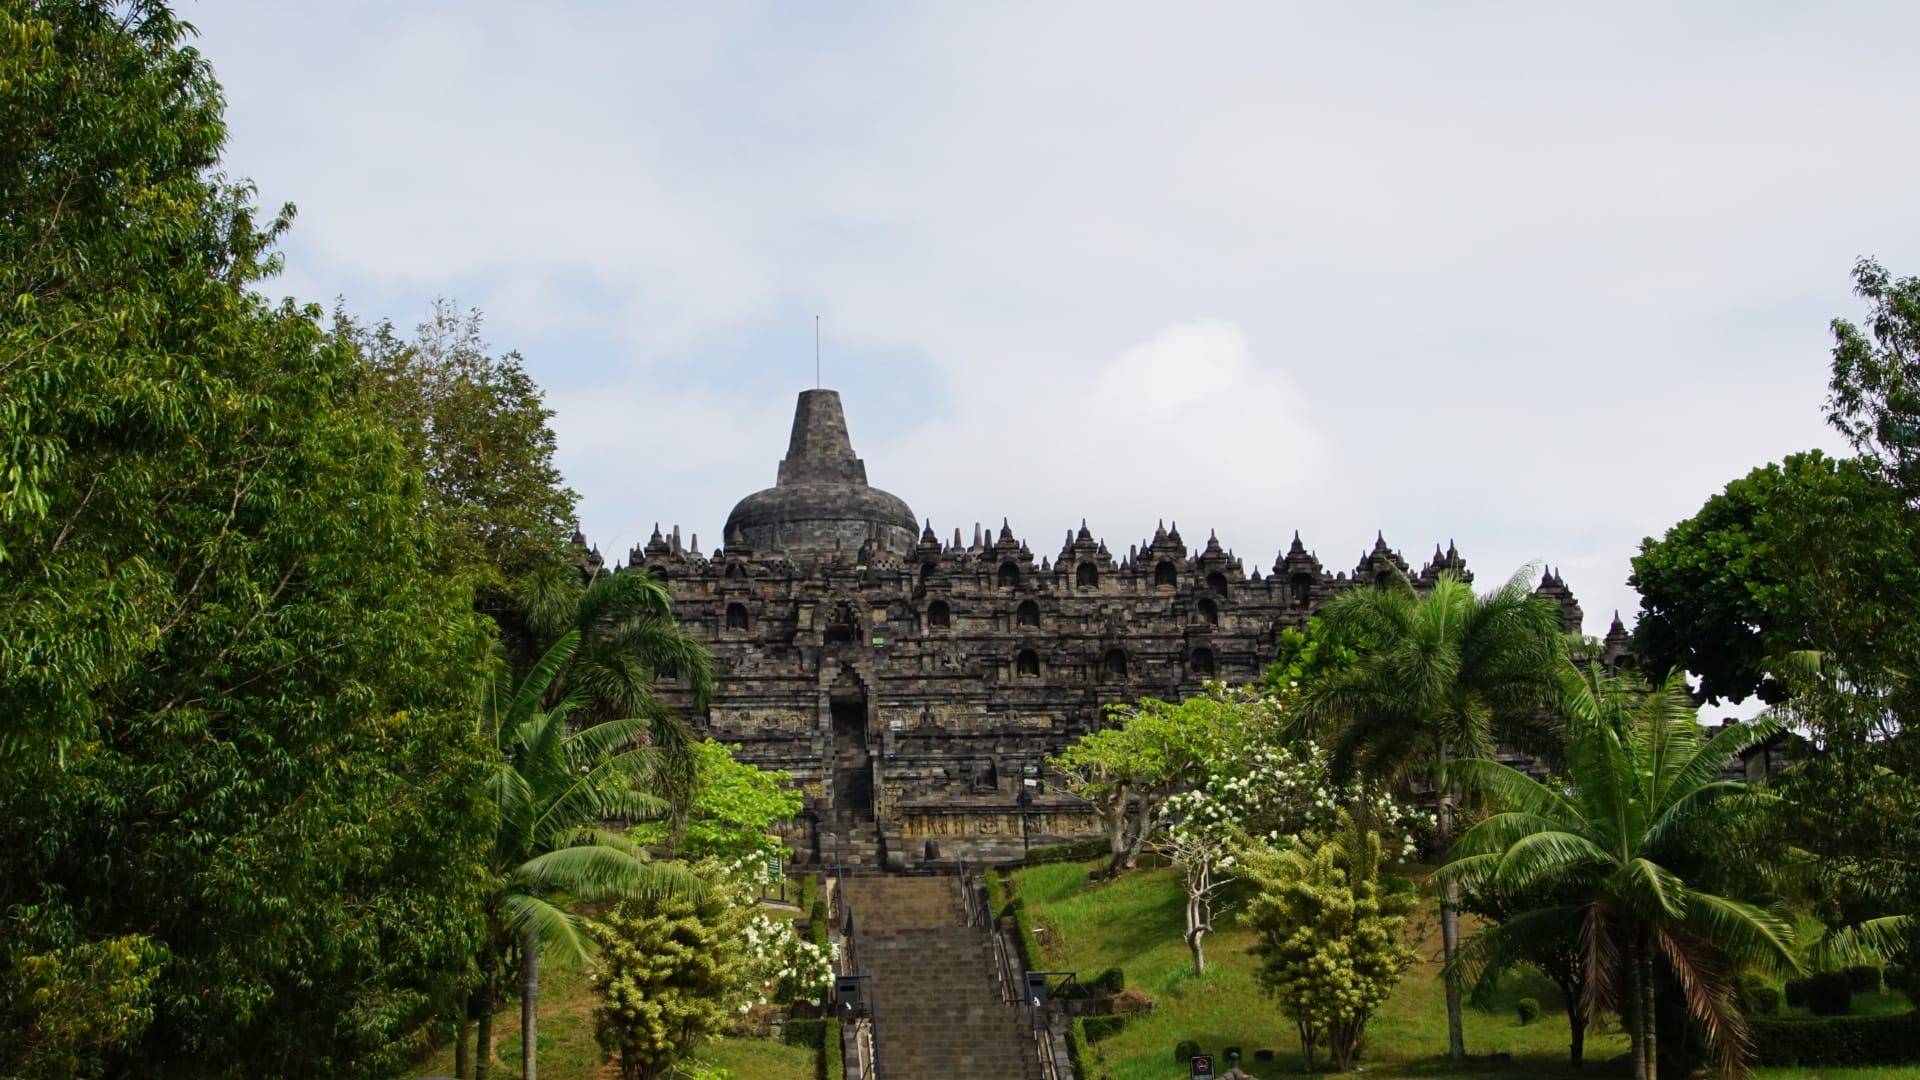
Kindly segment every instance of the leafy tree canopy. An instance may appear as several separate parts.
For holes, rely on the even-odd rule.
[[[770,855],[783,849],[773,833],[776,826],[793,818],[802,807],[802,799],[785,770],[764,770],[736,759],[728,746],[709,738],[692,745],[697,787],[677,844],[678,853],[690,858],[714,857],[726,861]],[[651,847],[663,846],[671,837],[671,829],[663,823],[648,823],[634,829],[635,839]]]
[[[1910,599],[1920,588],[1920,524],[1894,488],[1880,481],[1864,464],[1810,451],[1755,470],[1710,499],[1696,515],[1671,527],[1662,539],[1644,539],[1630,581],[1643,597],[1634,642],[1647,671],[1685,670],[1700,678],[1700,691],[1711,700],[1739,700],[1756,693],[1769,702],[1784,699],[1788,688],[1776,673],[1787,652],[1819,649],[1860,678],[1873,671],[1908,667],[1910,657],[1920,657]]]
[[[249,190],[218,171],[225,130],[219,86],[180,22],[159,2],[0,2],[0,492],[0,914],[36,932],[0,940],[0,989],[12,1022],[81,1033],[62,1071],[154,1075],[353,1075],[399,1071],[422,1025],[463,992],[478,938],[475,866],[487,840],[482,755],[464,707],[485,648],[463,589],[421,570],[438,544],[405,443],[365,401],[352,351],[322,332],[318,310],[269,305],[253,288],[278,268],[271,247],[292,213],[259,219]],[[0,1039],[0,1073],[21,1067],[22,1041]],[[62,972],[63,996],[35,996],[47,972]]]
[[[473,575],[488,613],[502,619],[510,614],[508,602],[517,581],[529,573],[562,560],[574,520],[575,494],[567,489],[553,460],[555,438],[549,424],[552,414],[516,352],[493,356],[481,336],[481,315],[440,301],[411,337],[404,337],[390,321],[362,327],[340,310],[335,312],[333,334],[353,344],[366,371],[372,401],[404,436],[423,472],[428,508],[442,527],[434,558],[422,569],[428,572]]]
[[[1835,339],[1828,405],[1828,420],[1847,436],[1861,456],[1878,474],[1899,489],[1910,503],[1920,505],[1920,277],[1895,278],[1874,260],[1862,258],[1854,268],[1855,292],[1871,304],[1864,328],[1840,318],[1831,323]]]

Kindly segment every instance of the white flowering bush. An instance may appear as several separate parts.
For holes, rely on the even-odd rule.
[[[700,1039],[719,1030],[726,1014],[743,1014],[768,1003],[819,1002],[833,981],[833,956],[796,935],[790,922],[772,917],[759,903],[756,875],[765,864],[750,856],[724,864],[709,858],[692,868],[709,885],[703,897],[660,896],[625,901],[587,927],[601,951],[589,981],[602,1000],[595,1012],[596,1036],[607,1056],[618,1062],[625,1078],[649,1077],[680,1059]]]
[[[1212,931],[1214,896],[1232,880],[1249,853],[1288,846],[1296,837],[1327,832],[1343,814],[1375,831],[1388,847],[1388,859],[1412,857],[1421,813],[1393,799],[1389,793],[1355,783],[1333,784],[1326,754],[1314,743],[1296,738],[1286,716],[1293,694],[1208,684],[1206,696],[1230,720],[1214,728],[1215,736],[1202,758],[1204,776],[1198,787],[1168,797],[1165,807],[1167,826],[1154,845],[1183,872],[1187,897],[1186,940],[1196,976],[1205,974],[1204,936]]]

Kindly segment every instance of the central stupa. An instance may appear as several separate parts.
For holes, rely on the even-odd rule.
[[[724,528],[727,545],[740,535],[754,550],[783,552],[808,559],[851,557],[863,548],[903,555],[912,551],[919,528],[908,505],[894,494],[869,486],[863,461],[854,454],[839,396],[834,390],[817,389],[800,392],[786,456],[779,464],[776,485],[747,496],[734,507]]]

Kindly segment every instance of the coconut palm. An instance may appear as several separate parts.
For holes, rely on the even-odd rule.
[[[1491,756],[1497,742],[1536,750],[1551,742],[1550,706],[1571,674],[1558,608],[1529,590],[1530,568],[1524,568],[1499,590],[1481,597],[1451,574],[1445,574],[1423,595],[1402,575],[1377,587],[1353,589],[1333,599],[1320,615],[1331,638],[1353,644],[1359,659],[1309,681],[1302,691],[1302,713],[1316,726],[1338,725],[1331,764],[1337,778],[1356,770],[1402,780],[1427,780],[1436,792],[1438,837],[1443,849],[1451,842],[1455,793],[1447,778],[1448,761],[1459,755]],[[1458,896],[1452,884],[1443,884],[1440,911],[1444,955],[1451,961],[1459,945]],[[1465,1057],[1460,988],[1451,982],[1446,988],[1450,1059]]]
[[[1627,1020],[1637,1076],[1653,1080],[1658,1065],[1654,1010],[1657,971],[1669,972],[1724,1075],[1743,1071],[1749,1036],[1736,1002],[1737,975],[1746,967],[1794,969],[1794,940],[1786,920],[1756,904],[1695,889],[1678,872],[1706,849],[1707,808],[1722,799],[1763,797],[1724,777],[1726,764],[1741,751],[1772,736],[1780,727],[1772,717],[1730,726],[1710,738],[1704,738],[1682,675],[1676,674],[1648,693],[1625,680],[1592,671],[1570,697],[1564,780],[1544,783],[1489,759],[1456,762],[1452,775],[1485,794],[1497,810],[1462,835],[1437,875],[1453,884],[1484,882],[1512,892],[1545,888],[1572,889],[1570,902],[1522,917],[1542,924],[1577,916],[1589,975],[1584,1005],[1589,1019],[1609,1007]],[[1475,964],[1496,952],[1505,929],[1490,929],[1456,960],[1449,981],[1466,978]]]
[[[551,568],[529,576],[523,583],[519,603],[529,641],[522,643],[516,665],[524,668],[567,633],[578,635],[578,648],[557,673],[542,697],[547,706],[570,694],[577,699],[577,711],[583,718],[601,722],[630,717],[644,721],[646,739],[660,751],[659,794],[668,799],[674,814],[682,812],[692,795],[694,768],[690,727],[656,693],[657,679],[671,679],[684,688],[696,713],[706,710],[714,688],[713,662],[702,644],[675,620],[666,583],[652,573],[595,571],[584,577],[574,568]]]
[[[604,721],[569,730],[583,695],[570,692],[548,703],[561,673],[576,660],[581,636],[570,630],[548,648],[516,686],[503,658],[479,692],[479,730],[497,749],[485,791],[495,813],[496,834],[484,869],[493,885],[485,913],[487,936],[479,962],[482,979],[475,1003],[479,1027],[475,1077],[485,1080],[491,1060],[491,1016],[507,960],[517,952],[522,978],[523,1077],[534,1079],[539,966],[543,952],[565,959],[583,959],[591,946],[578,918],[564,901],[617,899],[679,889],[698,892],[700,884],[683,869],[651,862],[626,836],[603,827],[611,819],[631,820],[664,814],[668,803],[648,789],[658,779],[662,752],[645,742],[650,724],[640,717]]]

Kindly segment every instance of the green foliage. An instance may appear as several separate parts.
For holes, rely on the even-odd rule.
[[[822,1050],[820,1057],[820,1080],[841,1080],[845,1075],[845,1069],[842,1030],[842,1023],[837,1019],[828,1019],[823,1035]]]
[[[1199,1044],[1192,1040],[1183,1040],[1174,1048],[1174,1061],[1181,1064],[1185,1064],[1193,1057],[1203,1053]]]
[[[579,636],[568,632],[542,658],[528,677],[515,685],[502,661],[479,695],[479,728],[495,746],[496,758],[486,786],[497,830],[485,867],[488,892],[486,907],[492,954],[483,958],[482,973],[490,973],[506,951],[531,933],[542,949],[563,957],[585,958],[588,948],[580,918],[567,908],[562,898],[605,900],[671,891],[701,892],[702,884],[677,866],[653,863],[626,838],[599,828],[603,819],[656,816],[665,811],[664,802],[647,790],[659,770],[659,753],[638,741],[647,728],[640,720],[619,720],[583,726],[571,723],[573,698],[564,698],[552,708],[541,707],[558,673],[572,658]]]
[[[1845,970],[1851,991],[1855,993],[1877,993],[1881,988],[1881,968],[1871,964],[1850,965]]]
[[[1256,891],[1248,903],[1245,919],[1257,936],[1252,950],[1260,962],[1259,981],[1300,1029],[1303,1055],[1311,1070],[1314,1044],[1324,1040],[1336,1069],[1346,1072],[1354,1067],[1367,1023],[1417,957],[1401,939],[1401,926],[1414,904],[1412,893],[1386,888],[1381,881],[1382,844],[1380,836],[1342,811],[1339,829],[1322,840],[1303,839],[1280,849],[1256,849],[1246,857],[1246,874]]]
[[[1779,1014],[1781,1005],[1780,991],[1769,985],[1758,985],[1742,989],[1742,1003],[1750,1017],[1759,1016],[1775,1016]]]
[[[159,4],[49,0],[0,6],[0,492],[0,912],[64,909],[64,928],[45,942],[0,948],[12,1030],[41,1030],[74,1017],[78,1041],[59,1052],[76,1070],[177,1076],[395,1073],[411,1057],[420,1028],[463,992],[478,934],[475,865],[486,841],[483,761],[464,707],[484,635],[459,584],[419,573],[438,545],[405,444],[360,394],[354,355],[317,325],[318,311],[270,305],[254,289],[278,267],[272,249],[292,210],[261,220],[249,189],[219,173],[225,131],[219,87],[179,21]],[[3,1072],[32,1046],[0,1039]],[[47,972],[60,972],[61,993],[28,992]],[[87,1020],[124,1012],[125,1028]]]
[[[509,638],[510,658],[516,671],[526,673],[546,650],[568,633],[578,634],[578,649],[556,675],[548,700],[574,696],[585,719],[604,721],[636,717],[646,723],[647,739],[661,753],[660,791],[676,814],[685,814],[697,786],[692,733],[684,718],[666,706],[655,691],[656,679],[678,679],[691,696],[693,710],[705,710],[714,688],[712,659],[700,642],[673,618],[670,594],[662,581],[646,573],[599,573],[586,580],[572,567],[544,566],[522,579],[517,605],[526,630],[524,639]]]
[[[1827,417],[1884,479],[1902,491],[1910,502],[1920,502],[1920,277],[1895,278],[1872,259],[1859,259],[1854,268],[1855,292],[1872,306],[1864,330],[1841,318],[1831,323],[1835,339]]]
[[[1703,736],[1681,676],[1673,676],[1654,691],[1642,692],[1633,682],[1590,672],[1578,693],[1570,696],[1564,779],[1547,785],[1504,765],[1480,759],[1458,763],[1457,777],[1486,795],[1495,810],[1461,837],[1439,875],[1473,886],[1484,881],[1509,891],[1551,886],[1573,890],[1576,900],[1536,916],[1542,919],[1577,918],[1584,922],[1593,1000],[1640,1019],[1629,1026],[1639,1049],[1651,1024],[1656,968],[1671,969],[1685,997],[1686,1011],[1726,1070],[1738,1069],[1749,1045],[1731,973],[1743,969],[1789,968],[1795,963],[1793,930],[1780,916],[1740,899],[1712,894],[1689,884],[1676,869],[1702,847],[1703,809],[1714,801],[1742,797],[1745,785],[1721,780],[1723,765],[1741,749],[1770,737],[1778,723],[1735,724],[1709,739]],[[1452,965],[1456,975],[1470,982],[1498,951],[1511,923],[1478,934]]]
[[[1801,995],[1805,1009],[1818,1016],[1832,1016],[1845,1015],[1852,1010],[1853,987],[1847,973],[1840,971],[1814,973],[1805,979]]]
[[[983,880],[987,895],[988,908],[995,918],[1011,917],[1012,886],[1007,876],[998,870],[991,869],[984,875]]]
[[[748,909],[732,903],[716,889],[698,897],[666,894],[622,902],[601,920],[587,924],[589,932],[600,945],[599,966],[592,980],[601,1000],[594,1013],[596,1037],[605,1054],[616,1062],[624,1080],[656,1080],[704,1039],[719,1032],[732,1006],[747,962],[742,940]]]
[[[665,824],[649,823],[633,829],[634,840],[651,848],[671,847],[675,854],[694,859],[712,856],[727,861],[785,853],[785,847],[773,836],[774,825],[791,820],[803,803],[787,772],[761,769],[737,760],[728,746],[708,738],[690,745],[697,780],[692,803],[677,834]]]
[[[1023,865],[1039,865],[1064,862],[1079,862],[1101,857],[1109,853],[1109,845],[1104,838],[1094,837],[1060,843],[1033,847],[1020,860]]]
[[[1907,600],[1920,585],[1920,531],[1899,492],[1879,481],[1861,464],[1811,451],[1759,468],[1712,496],[1696,515],[1671,527],[1661,539],[1644,539],[1630,581],[1643,597],[1634,642],[1646,671],[1688,670],[1700,678],[1700,691],[1711,700],[1738,700],[1756,693],[1769,702],[1782,700],[1788,691],[1779,671],[1781,656],[1796,650],[1820,650],[1856,671],[1876,670],[1918,654]]]
[[[1890,1016],[1835,1017],[1811,1019],[1756,1017],[1751,1021],[1756,1047],[1755,1063],[1765,1066],[1859,1066],[1892,1065],[1920,1062],[1920,1015],[1912,1012]]]
[[[1048,761],[1064,778],[1068,789],[1091,804],[1102,819],[1116,870],[1132,868],[1144,844],[1158,827],[1167,799],[1191,781],[1218,742],[1250,722],[1248,701],[1218,689],[1175,703],[1153,698],[1108,708],[1111,725],[1082,736]]]
[[[1362,649],[1371,644],[1337,637],[1330,632],[1321,617],[1310,617],[1304,631],[1289,627],[1280,632],[1276,661],[1265,668],[1262,681],[1270,693],[1288,695],[1354,666],[1359,660]]]
[[[460,312],[442,300],[411,338],[403,338],[390,321],[362,327],[341,311],[335,311],[333,334],[355,348],[371,402],[403,436],[425,479],[426,508],[440,526],[438,544],[422,572],[471,577],[489,613],[504,618],[513,584],[536,568],[561,562],[573,523],[576,495],[566,488],[553,459],[556,441],[549,422],[553,414],[516,353],[493,357],[481,337],[479,311]]]
[[[55,908],[17,907],[10,913],[1,950],[9,980],[0,991],[0,1027],[9,1032],[9,1048],[0,1064],[8,1075],[59,1077],[96,1074],[100,1062],[113,1050],[137,1039],[153,1018],[152,988],[166,955],[147,938],[131,935],[101,940],[77,940],[70,910]]]
[[[1543,747],[1554,740],[1540,719],[1558,693],[1568,672],[1559,611],[1549,602],[1532,594],[1525,568],[1497,591],[1477,597],[1469,586],[1446,574],[1423,596],[1403,578],[1381,587],[1349,590],[1329,603],[1322,614],[1329,633],[1339,640],[1365,643],[1356,663],[1331,670],[1302,688],[1303,713],[1315,724],[1334,733],[1334,772],[1339,776],[1355,766],[1368,773],[1393,774],[1426,770],[1450,754],[1490,755],[1496,741],[1510,746]]]
[[[1084,983],[1092,991],[1110,994],[1116,994],[1125,988],[1125,972],[1119,967],[1108,967]]]
[[[1524,997],[1517,1000],[1515,1004],[1516,1018],[1521,1025],[1531,1024],[1540,1014],[1540,1004],[1536,998]]]
[[[807,1018],[788,1020],[783,1027],[782,1038],[789,1044],[811,1047],[816,1051],[816,1080],[841,1080],[844,1074],[841,1023],[837,1018],[828,1017],[823,1019]]]
[[[1083,1017],[1076,1021],[1080,1036],[1089,1044],[1097,1043],[1116,1034],[1125,1027],[1130,1017],[1123,1014],[1104,1014]]]

